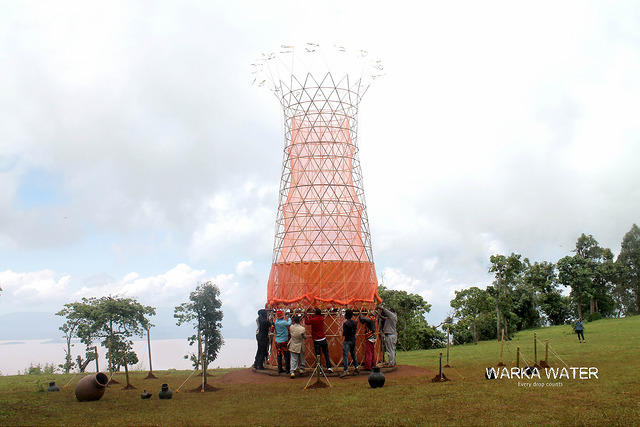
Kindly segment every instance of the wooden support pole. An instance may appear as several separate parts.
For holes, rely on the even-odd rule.
[[[108,338],[108,356],[107,360],[108,366],[108,371],[110,374],[110,378],[112,375],[112,370],[114,367],[112,364],[112,359],[111,344],[111,340],[112,339]]]
[[[157,378],[153,373],[152,363],[151,350],[150,334],[150,330],[148,327],[147,329],[148,345],[149,365],[150,369],[148,375],[144,378],[147,379],[153,379]]]
[[[547,338],[545,341],[545,361],[548,365],[548,344],[549,340]]]
[[[534,365],[536,365],[538,364],[537,351],[537,335],[534,331]]]
[[[503,361],[503,356],[504,338],[504,327],[502,330],[501,348],[500,359],[500,363],[504,362]]]
[[[520,353],[520,349],[519,345],[516,349],[516,367],[519,368]]]
[[[149,328],[147,328],[148,346],[149,360],[150,370],[149,375],[151,375],[153,374],[152,363],[151,352],[150,333]]]
[[[441,381],[443,376],[442,363],[442,353],[439,353],[439,373],[440,379]]]
[[[98,373],[100,372],[99,367],[99,363],[98,358],[99,360],[98,353],[98,347],[96,346],[94,346],[95,355],[96,369],[96,373]]]
[[[200,356],[200,363],[202,370],[202,386],[201,391],[204,391],[205,386],[206,382],[206,375],[204,359],[207,356],[203,354],[202,347],[202,340],[201,331],[198,327],[198,348]]]
[[[448,326],[447,331],[447,349],[446,364],[447,368],[449,365],[449,358],[450,340],[450,330]]]

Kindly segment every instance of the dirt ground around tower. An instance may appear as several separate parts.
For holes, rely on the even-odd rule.
[[[252,368],[234,370],[224,375],[216,380],[216,384],[264,384],[280,382],[304,381],[308,381],[311,370],[308,370],[306,375],[293,380],[288,376],[284,374],[277,376],[254,372]],[[425,368],[407,365],[397,365],[395,371],[384,373],[386,380],[410,377],[433,376],[436,372]],[[351,375],[343,379],[336,376],[329,376],[329,381],[360,381],[365,382],[368,380],[369,372],[362,372],[355,376]]]

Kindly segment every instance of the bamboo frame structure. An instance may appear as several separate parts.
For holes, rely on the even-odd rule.
[[[345,309],[352,309],[357,313],[371,313],[380,301],[377,291],[378,283],[375,269],[358,146],[358,105],[373,80],[381,75],[382,67],[379,61],[370,61],[365,50],[350,51],[337,45],[327,50],[309,42],[300,48],[284,45],[279,53],[264,54],[253,66],[259,86],[267,86],[278,98],[284,113],[284,151],[272,264],[268,283],[266,308],[306,314],[315,308],[321,308],[325,316],[326,334],[333,366],[342,363],[341,329]],[[307,342],[306,357],[308,364],[315,361],[312,343]],[[376,346],[376,362],[381,361],[381,339]],[[358,357],[364,357],[364,344],[358,339]],[[275,351],[272,346],[270,361],[275,361]]]

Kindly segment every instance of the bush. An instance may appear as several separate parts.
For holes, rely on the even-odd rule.
[[[592,314],[590,314],[586,316],[586,320],[589,322],[591,322],[602,319],[603,317],[601,313],[599,312],[595,312]]]
[[[27,368],[23,371],[22,375],[48,375],[56,373],[56,371],[59,369],[53,364],[46,363],[43,367],[40,363],[36,364],[37,365],[32,364]]]

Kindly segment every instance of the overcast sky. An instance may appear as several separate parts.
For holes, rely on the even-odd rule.
[[[437,324],[445,317],[455,290],[492,283],[488,272],[490,254],[517,252],[533,261],[555,261],[571,252],[580,233],[590,234],[617,255],[622,237],[640,217],[640,2],[625,2],[456,2],[288,1],[116,2],[20,1],[0,3],[0,282],[0,316],[5,323],[21,312],[55,313],[66,303],[85,297],[119,294],[159,308],[165,320],[155,319],[155,323],[172,323],[172,308],[185,301],[198,282],[212,280],[221,287],[227,335],[251,339],[256,310],[264,304],[272,254],[284,138],[281,110],[277,98],[265,88],[252,87],[251,63],[263,53],[278,50],[282,44],[318,43],[365,50],[384,62],[386,75],[373,83],[360,105],[359,144],[376,269],[387,287],[421,294],[433,307],[429,322]]]

